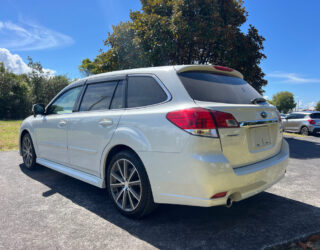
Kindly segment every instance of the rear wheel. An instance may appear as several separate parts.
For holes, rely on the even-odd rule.
[[[23,161],[25,166],[29,169],[34,169],[36,166],[36,156],[34,148],[31,137],[27,132],[23,137],[22,140],[22,148],[21,146]]]
[[[307,127],[305,126],[303,126],[300,131],[301,134],[306,136],[309,135],[309,131]]]
[[[156,205],[153,201],[152,193],[147,175],[141,160],[133,153],[129,151],[122,151],[113,157],[108,167],[106,179],[107,179],[107,187],[109,195],[117,209],[126,216],[133,218],[140,218],[149,213],[154,209]]]

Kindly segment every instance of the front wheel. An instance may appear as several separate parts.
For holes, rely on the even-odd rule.
[[[27,132],[23,137],[22,140],[22,148],[21,146],[23,161],[25,166],[29,169],[34,169],[36,166],[36,156],[34,148],[31,137]]]
[[[156,206],[153,200],[151,189],[147,174],[141,161],[133,152],[127,151],[122,151],[113,157],[108,167],[106,179],[107,179],[107,187],[109,195],[117,209],[125,216],[133,218],[140,218],[151,212]]]
[[[306,136],[309,135],[309,131],[307,127],[305,127],[305,126],[301,128],[300,132],[301,134]]]

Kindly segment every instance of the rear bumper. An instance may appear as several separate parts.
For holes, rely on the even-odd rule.
[[[250,165],[234,169],[230,165],[226,158],[222,154],[212,155],[193,155],[191,158],[187,159],[179,154],[172,154],[152,156],[153,162],[160,162],[157,171],[147,169],[152,188],[154,199],[156,203],[164,203],[207,207],[226,204],[228,198],[239,201],[259,193],[270,187],[281,179],[284,175],[288,163],[289,153],[289,148],[287,143],[284,139],[282,145],[280,152],[275,156],[266,160]],[[209,198],[215,194],[221,192],[228,192],[225,197],[214,199]],[[148,158],[143,153],[141,156],[146,159],[145,165],[148,166]]]
[[[309,131],[313,133],[317,133],[320,132],[320,126],[309,126]]]

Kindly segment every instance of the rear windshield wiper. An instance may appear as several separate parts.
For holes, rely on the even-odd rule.
[[[255,98],[249,101],[251,102],[249,103],[254,104],[263,103],[267,102],[266,99],[265,99],[261,97],[257,97],[259,98]]]

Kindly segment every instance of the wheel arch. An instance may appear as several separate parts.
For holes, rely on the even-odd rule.
[[[106,175],[107,169],[108,166],[111,161],[113,156],[122,151],[126,151],[125,150],[132,152],[141,162],[146,173],[149,184],[151,191],[152,197],[153,195],[153,191],[152,186],[150,182],[150,178],[146,167],[142,159],[136,151],[131,147],[127,145],[123,144],[118,144],[111,147],[111,148],[106,155],[104,159],[102,171],[103,187],[106,187],[107,183]]]
[[[136,155],[142,163],[144,165],[142,160],[141,158],[135,150],[128,146],[124,144],[117,144],[119,145],[114,145],[108,152],[105,157],[103,166],[104,166],[102,171],[102,176],[105,182],[106,182],[106,172],[107,168],[113,157],[113,156],[122,151],[129,151]],[[144,167],[146,172],[147,172],[146,168]],[[148,173],[147,174],[148,176]]]
[[[29,134],[31,138],[33,144],[34,146],[34,139],[32,138],[32,134],[30,132],[27,128],[25,128],[21,131],[19,139],[19,152],[21,156],[22,154],[22,147],[21,149],[22,145],[22,140],[25,134]],[[35,147],[34,148],[35,150]]]
[[[101,156],[100,161],[100,176],[104,181],[104,187],[106,183],[106,169],[112,158],[115,154],[123,150],[128,150],[134,153],[142,163],[147,174],[148,175],[147,169],[142,158],[138,152],[141,151],[148,151],[152,148],[148,139],[139,129],[130,127],[118,127],[113,135],[111,140],[105,147]],[[149,175],[148,178],[149,180]]]
[[[299,133],[301,133],[303,128],[305,128],[303,127],[307,128],[309,134],[310,132],[310,131],[307,125],[303,124],[300,128]]]

